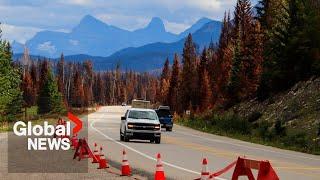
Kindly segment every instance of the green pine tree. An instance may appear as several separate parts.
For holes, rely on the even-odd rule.
[[[306,1],[302,0],[261,0],[261,6],[260,11],[258,8],[258,18],[263,27],[265,39],[264,44],[264,55],[265,61],[263,74],[259,92],[261,98],[268,97],[270,93],[273,93],[290,88],[294,84],[299,81],[308,79],[313,76],[319,76],[320,68],[320,19],[320,4],[318,0],[310,0]]]
[[[12,61],[12,57],[11,48],[9,42],[0,39],[0,120],[8,120],[8,116],[13,117],[17,114],[21,112],[22,102],[22,93],[20,89],[20,84],[21,82],[20,77],[19,70],[13,66]],[[0,31],[0,38],[1,36],[1,29]]]
[[[258,14],[258,19],[261,25],[262,30],[263,34],[264,58],[263,71],[260,84],[258,91],[258,98],[262,100],[270,96],[271,92],[282,90],[284,85],[283,80],[284,78],[283,67],[286,68],[285,56],[284,52],[288,42],[289,14],[289,6],[287,0],[260,0],[260,2],[257,10]]]
[[[196,48],[195,44],[192,39],[192,35],[190,34],[189,34],[185,41],[183,51],[182,58],[183,66],[181,74],[181,84],[179,92],[180,90],[180,95],[179,99],[181,100],[182,109],[186,110],[190,105],[191,103],[191,107],[195,108],[198,104],[199,99],[197,91],[198,85],[197,59]]]
[[[234,49],[233,54],[231,74],[230,83],[227,88],[231,100],[235,102],[238,102],[239,100],[241,87],[240,80],[240,72],[242,64],[241,65],[240,53],[240,49],[241,45],[239,44],[242,43],[238,40],[236,40]]]
[[[65,110],[63,103],[62,95],[58,90],[58,86],[53,75],[53,74],[49,68],[49,70],[47,74],[47,78],[40,92],[38,100],[38,113],[40,114],[44,114],[48,113],[57,114],[63,113]]]

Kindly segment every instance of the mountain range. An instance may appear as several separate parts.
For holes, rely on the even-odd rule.
[[[169,58],[170,62],[172,63],[175,52],[176,53],[181,56],[183,49],[185,38],[183,38],[178,41],[171,43],[167,43],[159,42],[145,45],[140,47],[134,48],[135,47],[126,48],[117,52],[112,55],[105,58],[96,58],[95,65],[97,70],[112,69],[118,64],[124,69],[131,69],[142,72],[148,70],[152,70],[161,68],[166,58]],[[211,42],[216,43],[219,39],[221,31],[221,23],[216,21],[211,21],[203,26],[192,34],[193,40],[197,47],[198,54],[206,46],[208,46]]]
[[[212,20],[207,18],[200,18],[197,22],[187,29],[179,34],[174,34],[166,31],[163,21],[159,17],[154,17],[146,27],[132,31],[125,30],[105,23],[97,19],[90,15],[86,15],[81,20],[79,24],[72,29],[70,33],[51,31],[43,31],[39,32],[32,38],[26,42],[25,46],[29,48],[29,53],[36,56],[42,56],[54,59],[58,57],[63,53],[66,60],[75,61],[81,61],[88,59],[93,61],[95,69],[102,70],[113,68],[119,62],[123,68],[141,71],[151,70],[160,68],[167,57],[171,59],[175,53],[181,54],[185,37],[190,33],[193,35],[193,38],[199,49],[209,45],[210,42],[216,43],[220,35],[221,27],[221,22]],[[19,57],[19,54],[23,52],[23,44],[13,41],[12,46],[15,57]]]

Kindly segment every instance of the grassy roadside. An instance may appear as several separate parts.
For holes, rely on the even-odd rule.
[[[14,122],[1,122],[0,127],[0,133],[5,132],[9,132],[13,130],[13,126]],[[32,124],[36,125],[37,124],[42,124],[44,120],[45,121],[48,121],[49,124],[56,124],[57,120],[57,118],[51,118],[53,117],[49,118],[41,117],[41,118],[34,120],[32,120]]]
[[[274,126],[270,124],[264,122],[256,123],[251,123],[246,119],[242,118],[237,115],[232,113],[216,114],[211,112],[203,115],[197,115],[181,117],[175,117],[175,123],[184,126],[204,132],[233,138],[254,143],[270,146],[312,154],[320,155],[320,139],[317,137],[310,134],[304,133],[306,132],[291,129],[287,129],[280,124]]]
[[[16,119],[18,120],[27,121],[32,121],[32,124],[42,124],[44,120],[45,121],[48,121],[49,124],[56,124],[59,117],[66,117],[63,115],[53,114],[39,115],[37,112],[37,107],[35,106],[31,106],[33,107],[27,108],[27,119],[25,119],[25,114],[23,114],[17,115]],[[7,132],[12,131],[13,125],[15,121],[5,122],[7,121],[3,122],[0,122],[0,133],[3,132]],[[72,113],[78,116],[81,116],[89,114],[95,111],[93,109],[89,110],[74,109]]]

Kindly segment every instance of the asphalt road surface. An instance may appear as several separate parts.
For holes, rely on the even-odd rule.
[[[166,177],[170,179],[191,179],[199,177],[201,169],[201,162],[204,157],[208,158],[208,165],[210,172],[214,172],[223,168],[235,160],[240,156],[245,156],[249,158],[261,160],[269,160],[276,171],[280,179],[320,179],[320,157],[318,156],[301,153],[255,144],[220,136],[212,135],[176,125],[174,127],[172,132],[162,132],[162,140],[161,144],[152,144],[146,141],[139,141],[121,142],[119,136],[120,118],[129,107],[113,106],[99,108],[97,112],[90,114],[88,119],[89,143],[95,142],[104,147],[108,159],[115,163],[121,163],[121,152],[124,148],[127,150],[129,162],[132,168],[141,173],[151,177],[155,170],[156,161],[155,157],[158,152],[161,153]],[[216,179],[231,179],[232,170]],[[253,171],[255,176],[258,173]]]

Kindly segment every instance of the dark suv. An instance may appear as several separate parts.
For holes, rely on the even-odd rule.
[[[162,127],[167,129],[165,130],[167,131],[172,131],[173,123],[173,116],[171,114],[169,106],[159,106],[159,108],[155,110],[157,114]]]

